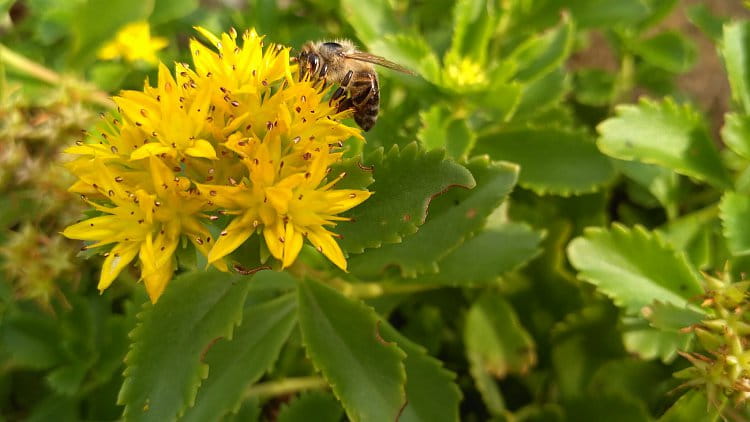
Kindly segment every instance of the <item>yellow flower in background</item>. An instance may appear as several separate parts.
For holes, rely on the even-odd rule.
[[[88,241],[88,248],[108,248],[98,287],[104,291],[127,265],[138,258],[140,273],[152,302],[156,302],[179,265],[175,257],[177,249],[186,246],[186,238],[209,264],[226,271],[228,255],[257,233],[282,269],[294,264],[306,239],[340,269],[346,270],[346,259],[331,228],[347,218],[338,215],[364,202],[372,194],[365,190],[335,188],[345,174],[329,174],[332,165],[342,159],[344,141],[352,137],[361,138],[360,131],[339,122],[351,112],[336,113],[336,104],[329,104],[326,91],[312,81],[300,81],[297,67],[290,62],[289,48],[273,45],[264,48],[262,38],[252,30],[244,32],[240,46],[235,30],[218,37],[201,28],[196,29],[217,48],[217,52],[192,39],[190,44],[195,68],[178,63],[174,75],[161,63],[155,88],[146,84],[142,91],[125,91],[113,99],[118,106],[117,116],[106,116],[95,134],[65,150],[76,157],[65,166],[79,178],[70,190],[82,194],[100,215],[69,226],[63,233],[66,237]]]
[[[452,57],[447,60],[445,76],[449,84],[462,88],[469,87],[482,87],[488,83],[488,79],[483,66],[479,63],[465,57],[461,58]]]
[[[121,28],[114,38],[103,46],[98,52],[97,57],[104,60],[113,60],[121,58],[131,63],[140,60],[156,65],[159,61],[155,53],[168,45],[167,39],[162,37],[151,37],[150,28],[148,23],[144,21],[130,23]]]

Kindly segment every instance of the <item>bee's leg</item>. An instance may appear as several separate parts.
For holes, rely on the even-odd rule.
[[[320,64],[320,60],[318,55],[313,53],[309,55],[308,59],[310,74],[314,75],[318,72]]]
[[[318,75],[319,78],[324,78],[326,75],[328,69],[328,65],[327,63],[323,63],[320,67],[320,69]]]
[[[347,97],[340,101],[337,106],[337,113],[339,113],[349,109],[355,108],[354,104],[351,98]]]
[[[347,87],[349,84],[353,75],[353,71],[349,70],[342,80],[340,84],[341,87]]]
[[[333,102],[338,100],[340,98],[346,93],[346,89],[342,86],[340,86],[332,95],[329,101],[329,106],[331,106]]]
[[[338,89],[334,92],[329,101],[329,106],[335,101],[342,97],[346,92],[346,88],[349,84],[353,75],[353,71],[349,70],[341,81]],[[341,108],[338,109],[341,111]]]
[[[304,80],[309,76],[310,78],[314,78],[319,69],[321,61],[318,55],[313,53],[302,53],[299,57],[300,68],[299,75],[300,81]]]

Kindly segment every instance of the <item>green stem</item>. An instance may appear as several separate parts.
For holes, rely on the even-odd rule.
[[[310,377],[288,378],[253,385],[246,389],[244,395],[245,400],[255,397],[263,398],[284,395],[300,391],[314,389],[322,389],[328,386],[327,382],[323,378],[316,376],[310,376]]]
[[[83,99],[111,109],[114,105],[107,94],[79,81],[70,80],[51,70],[11,50],[2,44],[0,44],[0,61],[8,66],[26,74],[31,77],[52,85],[61,85],[67,83],[76,88],[80,89]]]
[[[441,285],[437,285],[421,283],[403,283],[383,282],[361,283],[349,283],[338,279],[336,280],[331,280],[331,284],[346,296],[360,298],[373,298],[387,295],[413,293],[436,289],[445,287]]]
[[[392,282],[388,281],[382,282],[374,282],[354,283],[348,282],[339,277],[331,277],[325,272],[316,270],[298,260],[293,266],[288,269],[296,278],[300,279],[311,278],[327,284],[339,291],[344,295],[348,297],[363,298],[373,298],[387,295],[412,293],[443,288],[447,286],[422,283],[414,283]]]
[[[614,105],[619,103],[623,96],[632,91],[634,83],[635,73],[635,68],[634,57],[625,51],[621,60],[620,67],[612,94],[612,97],[610,103],[613,109]]]

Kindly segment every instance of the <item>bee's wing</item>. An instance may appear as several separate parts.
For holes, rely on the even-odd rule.
[[[357,51],[350,53],[344,55],[345,58],[361,61],[367,62],[385,67],[407,74],[416,76],[417,74],[413,71],[405,67],[379,56],[364,52]]]

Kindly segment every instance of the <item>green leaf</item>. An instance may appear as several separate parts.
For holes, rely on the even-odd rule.
[[[723,196],[720,205],[720,213],[724,234],[727,239],[728,247],[733,255],[746,255],[750,254],[750,218],[750,196],[738,193],[730,192],[726,192]]]
[[[708,402],[705,391],[696,389],[691,389],[680,397],[658,420],[658,422],[682,422],[688,420],[694,422],[717,422],[725,419],[721,415],[719,407]]]
[[[436,84],[439,80],[440,70],[440,63],[429,45],[419,34],[405,34],[400,32],[395,34],[388,34],[371,41],[368,44],[369,51],[387,58],[418,73],[418,77],[412,76],[405,76],[408,78],[414,78],[410,81],[417,81],[421,77]]]
[[[697,27],[715,43],[719,43],[722,37],[723,27],[725,20],[722,19],[713,14],[708,6],[703,3],[696,3],[686,8],[686,15],[691,23]]]
[[[599,107],[607,105],[612,101],[615,85],[615,77],[612,73],[601,69],[589,68],[585,68],[575,72],[575,99],[582,104]]]
[[[614,169],[609,159],[598,151],[592,139],[583,132],[575,132],[563,129],[510,129],[480,138],[474,152],[489,154],[494,160],[506,160],[520,164],[519,184],[540,194],[575,195],[596,191],[600,187],[613,179],[615,175]]]
[[[29,422],[67,421],[73,421],[80,420],[79,409],[77,408],[79,404],[74,398],[63,396],[53,395],[48,396],[43,400],[35,404],[30,415],[27,415],[22,419]]]
[[[493,2],[489,2],[482,0],[456,0],[453,12],[453,34],[450,48],[447,54],[453,57],[468,57],[478,63],[486,62],[487,47],[495,29],[495,24],[497,20]]]
[[[562,322],[557,322],[551,329],[551,339],[544,339],[551,342],[549,353],[551,358],[554,377],[561,398],[575,398],[584,395],[594,375],[605,362],[623,357],[624,352],[620,333],[616,328],[618,317],[618,309],[600,302],[566,314]],[[539,353],[548,352],[540,346]],[[554,284],[549,287],[554,290]],[[554,296],[560,293],[552,292]]]
[[[676,217],[678,210],[679,176],[667,168],[635,161],[615,160],[615,167],[626,176],[647,190],[665,209],[669,217]]]
[[[508,59],[516,62],[518,67],[515,78],[527,83],[542,77],[558,68],[570,55],[575,37],[575,30],[571,19],[564,19],[563,23],[556,28],[543,35],[532,37],[508,55]]]
[[[720,51],[723,57],[731,89],[732,97],[734,101],[741,106],[745,113],[750,113],[750,22],[746,21],[738,21],[730,23],[724,25],[723,36],[723,41],[720,45]]]
[[[383,338],[396,344],[407,355],[404,362],[406,373],[406,395],[408,403],[398,418],[399,422],[442,422],[459,421],[459,403],[461,399],[461,391],[454,381],[456,375],[444,368],[442,362],[427,354],[426,349],[420,345],[409,340],[386,322],[379,328]]]
[[[649,38],[636,41],[629,45],[631,51],[653,65],[662,69],[675,73],[682,73],[688,71],[694,64],[696,59],[697,53],[695,45],[685,36],[675,31],[665,31]]]
[[[37,313],[22,312],[4,314],[0,328],[0,346],[4,359],[6,354],[10,357],[8,362],[19,367],[40,370],[52,367],[64,360],[64,352],[61,346],[62,341],[61,334],[52,320]]]
[[[441,148],[446,149],[449,157],[460,160],[465,159],[475,143],[476,135],[468,126],[466,119],[462,118],[453,118],[445,104],[435,104],[427,110],[420,112],[420,119],[422,125],[417,134],[417,138],[427,150],[432,150]]]
[[[277,422],[337,422],[341,420],[343,413],[341,406],[332,394],[325,392],[309,392],[301,395],[290,403],[281,408],[278,415]]]
[[[120,28],[128,23],[146,19],[154,8],[154,0],[135,1],[127,0],[87,0],[76,4],[74,15],[76,24],[72,26],[74,56],[70,63],[88,63],[96,54],[99,47],[105,42],[113,38]]]
[[[742,114],[732,113],[725,114],[725,123],[721,133],[723,141],[732,151],[744,158],[750,160],[750,116]]]
[[[506,163],[490,163],[486,156],[474,159],[466,165],[473,172],[477,187],[469,191],[454,190],[435,199],[430,212],[430,217],[417,233],[405,238],[402,243],[386,245],[350,259],[350,271],[362,277],[372,277],[377,275],[386,267],[394,265],[400,267],[403,277],[415,277],[418,273],[429,272],[434,273],[438,271],[438,261],[458,245],[464,238],[484,225],[486,218],[503,200],[509,193],[514,185],[517,177],[517,167]]]
[[[385,35],[399,32],[396,22],[394,18],[395,12],[391,6],[391,2],[387,0],[341,0],[342,16],[354,29],[359,39],[368,45]]]
[[[567,417],[566,420],[573,421],[597,421],[618,422],[650,422],[651,418],[645,405],[640,401],[617,396],[592,395],[578,398],[564,403],[565,411]]]
[[[633,25],[648,17],[649,10],[642,0],[619,0],[615,2],[607,0],[569,0],[566,4],[576,21],[582,27],[605,27]]]
[[[567,252],[572,265],[579,271],[578,277],[597,286],[598,290],[611,298],[615,304],[623,308],[630,314],[637,314],[645,306],[657,300],[681,306],[685,306],[691,298],[702,293],[698,275],[688,262],[683,254],[677,252],[661,238],[658,233],[650,232],[640,226],[630,229],[615,223],[610,230],[599,228],[586,228],[583,236],[575,238],[569,245]]]
[[[653,327],[666,331],[674,331],[676,332],[700,322],[708,317],[700,308],[694,307],[680,307],[667,303],[655,302],[643,312],[644,316]]]
[[[370,308],[360,302],[348,299],[329,287],[312,280],[307,280],[298,284],[299,320],[303,341],[309,357],[328,382],[352,421],[376,421],[395,420],[406,402],[405,388],[406,376],[404,364],[405,353],[394,344],[385,342],[380,336],[378,328],[381,318]]]
[[[250,397],[242,403],[240,408],[237,412],[225,416],[220,422],[264,422],[262,415],[263,410],[262,405],[258,397]]]
[[[466,241],[450,253],[438,263],[440,272],[419,277],[418,282],[446,284],[450,285],[475,285],[496,280],[500,275],[518,268],[536,256],[541,251],[539,247],[543,235],[526,224],[509,222],[502,222],[488,227],[484,230]],[[467,261],[473,264],[467,266]]]
[[[521,90],[514,116],[512,117],[523,117],[540,115],[540,111],[544,111],[560,103],[569,90],[569,83],[567,72],[561,67],[559,67],[532,81],[530,83],[518,84]],[[550,120],[542,118],[542,122],[548,123]],[[495,99],[495,101],[501,101],[504,99]],[[557,120],[562,121],[559,117]],[[493,93],[489,95],[497,95]]]
[[[677,355],[678,350],[685,350],[691,342],[692,334],[681,333],[677,331],[668,330],[664,330],[650,326],[649,322],[640,317],[622,317],[622,333],[623,343],[627,351],[631,354],[645,360],[649,360],[660,358],[663,362],[668,363],[674,360]]]
[[[723,165],[703,118],[689,104],[679,105],[669,98],[660,103],[644,99],[637,105],[623,105],[617,107],[617,116],[604,121],[597,128],[601,136],[598,142],[599,149],[606,154],[624,160],[634,160],[664,166],[682,174],[706,181],[720,188],[732,186],[727,170]]]
[[[669,369],[658,362],[640,360],[634,357],[608,361],[599,367],[587,387],[587,391],[593,395],[615,396],[626,397],[633,400],[643,400],[649,403],[659,400],[665,393],[665,385],[664,380],[670,378],[671,374]]]
[[[533,340],[520,323],[516,314],[511,306],[499,292],[490,290],[483,293],[476,302],[472,304],[466,316],[464,340],[468,360],[470,364],[470,371],[476,380],[479,372],[486,372],[497,378],[503,378],[510,373],[524,375],[536,362],[535,346]]]
[[[198,8],[199,4],[199,0],[153,0],[155,1],[152,14],[149,19],[151,24],[156,25],[165,23],[182,18],[190,14]]]
[[[687,214],[671,221],[667,225],[660,227],[659,231],[663,233],[666,240],[671,243],[676,250],[684,250],[696,268],[703,270],[714,267],[714,238],[718,236],[721,230],[718,215],[720,210],[716,207],[712,206]]]
[[[420,150],[414,142],[400,150],[394,145],[385,156],[382,149],[377,150],[364,161],[364,166],[373,168],[375,182],[368,188],[375,193],[366,201],[344,215],[355,221],[342,223],[336,227],[336,231],[344,237],[338,241],[344,250],[357,253],[367,248],[379,247],[384,243],[400,242],[403,236],[414,233],[419,225],[424,223],[431,200],[436,196],[450,188],[458,186],[469,188],[475,187],[475,182],[470,172],[459,164],[444,159],[444,152],[440,151],[425,152]]]
[[[59,367],[49,372],[46,377],[47,382],[56,392],[60,394],[72,396],[78,391],[86,376],[90,366],[89,362],[74,362]]]
[[[248,304],[243,315],[242,323],[235,331],[232,340],[221,339],[207,351],[205,361],[209,367],[209,375],[199,390],[195,406],[187,410],[181,421],[203,421],[215,418],[239,407],[243,392],[249,385],[257,381],[272,365],[279,355],[282,346],[287,339],[296,321],[296,294],[290,293],[273,300],[259,304]]]
[[[474,106],[479,108],[480,113],[485,113],[485,118],[492,122],[501,122],[508,121],[521,106],[527,106],[539,101],[539,107],[549,104],[549,100],[556,101],[555,95],[543,99],[536,97],[536,88],[550,80],[538,80],[529,84],[524,85],[516,81],[507,82],[490,74],[491,84],[485,88],[481,88],[479,91],[473,90],[465,91],[458,87],[448,87],[456,90],[472,102]],[[469,85],[470,88],[474,86]]]
[[[145,420],[164,421],[175,420],[187,407],[192,405],[201,382],[208,374],[208,366],[202,362],[204,354],[218,337],[231,338],[234,326],[240,322],[243,304],[249,287],[248,278],[237,275],[210,271],[200,271],[186,274],[173,279],[156,305],[147,304],[138,317],[139,323],[131,334],[133,342],[126,358],[125,380],[119,394],[118,403],[125,405],[124,418],[128,420]]]

